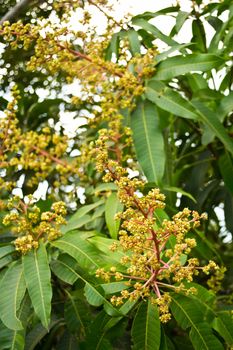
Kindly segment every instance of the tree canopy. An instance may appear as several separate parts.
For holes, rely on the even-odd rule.
[[[22,350],[27,349],[94,349],[174,350],[199,349],[212,350],[231,349],[233,345],[232,299],[233,167],[232,117],[233,103],[232,81],[233,5],[231,0],[211,2],[192,0],[189,13],[179,4],[153,12],[143,12],[135,16],[127,15],[121,21],[115,19],[113,6],[106,0],[23,1],[4,1],[0,9],[1,88],[0,141],[0,349]],[[97,30],[92,15],[94,8],[106,24],[102,32]],[[160,31],[157,21],[160,17],[172,24],[169,34]],[[180,32],[187,29],[192,33],[191,41],[181,42]],[[165,49],[159,49],[161,41]]]

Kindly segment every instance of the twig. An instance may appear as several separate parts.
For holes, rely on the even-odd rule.
[[[11,21],[18,17],[21,12],[25,9],[32,3],[34,2],[35,3],[33,0],[21,0],[20,2],[16,3],[14,7],[13,7],[4,15],[0,21],[0,25],[1,25],[6,21]],[[45,1],[43,0],[42,2],[41,0],[39,2],[41,3]]]

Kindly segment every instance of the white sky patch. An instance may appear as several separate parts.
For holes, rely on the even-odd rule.
[[[66,132],[67,136],[71,137],[75,137],[75,136],[77,133],[78,128],[81,128],[79,127],[87,124],[87,118],[85,117],[77,117],[77,113],[75,112],[71,112],[61,111],[60,114],[60,120],[61,124],[64,128]]]
[[[46,196],[48,188],[49,185],[47,181],[46,180],[40,183],[39,184],[37,190],[33,193],[33,197],[37,200],[41,199],[44,200],[46,199]]]

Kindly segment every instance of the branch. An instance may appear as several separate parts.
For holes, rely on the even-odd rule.
[[[30,5],[30,3],[35,2],[32,0],[21,0],[20,2],[16,3],[14,7],[13,7],[4,15],[0,21],[0,25],[1,25],[6,21],[11,21],[18,17],[20,13]]]

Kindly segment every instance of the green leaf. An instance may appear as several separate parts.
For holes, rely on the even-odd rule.
[[[190,296],[190,298],[196,300],[200,305],[201,306],[204,319],[204,321],[209,323],[212,322],[216,315],[215,311],[213,309],[216,298],[214,294],[202,286],[196,283],[190,282],[186,282],[188,283],[184,283],[185,287],[188,288],[194,287],[198,293],[194,293],[196,294]]]
[[[0,323],[0,350],[24,350],[24,331],[22,330],[18,331],[14,331],[10,329],[5,327],[4,325]]]
[[[179,43],[172,39],[168,36],[164,34],[157,28],[153,25],[145,20],[141,18],[134,17],[132,20],[133,25],[139,26],[140,27],[149,32],[155,36],[155,38],[159,39],[166,43],[167,45],[171,46],[179,44]]]
[[[74,232],[69,232],[59,239],[50,243],[52,245],[58,248],[74,258],[83,269],[88,269],[89,271],[93,271],[102,266],[105,259],[102,253],[98,250],[93,245],[89,243],[87,239],[90,234],[89,232],[86,236],[81,232],[77,231],[72,231]]]
[[[89,215],[85,215],[90,212],[97,207],[103,204],[103,200],[100,200],[92,204],[86,205],[84,205],[76,211],[76,213],[71,216],[68,220],[66,225],[63,226],[61,231],[64,233],[81,227],[87,223],[91,221],[92,221],[92,217]]]
[[[96,318],[90,325],[88,335],[86,338],[85,345],[86,345],[86,349],[105,350],[111,350],[112,348],[108,339],[107,338],[107,333],[108,329],[106,329],[106,325],[110,319],[110,317],[103,311],[98,314]]]
[[[45,99],[45,100],[41,102],[37,102],[31,105],[29,109],[27,111],[27,118],[30,120],[36,118],[34,117],[39,117],[45,114],[46,113],[50,115],[48,116],[54,116],[52,112],[55,110],[56,112],[59,108],[59,105],[64,101],[61,99],[57,98],[55,99]]]
[[[159,350],[175,350],[175,348],[172,342],[169,337],[165,334],[165,331],[161,324],[161,341]]]
[[[157,66],[156,73],[154,76],[156,79],[163,80],[169,80],[177,76],[188,73],[191,71],[208,71],[219,66],[224,63],[223,59],[215,55],[209,54],[191,54],[186,56],[176,56],[168,58]]]
[[[143,29],[140,29],[139,28],[138,33],[142,39],[141,38],[141,43],[148,48],[152,48],[153,46],[154,36]]]
[[[115,191],[117,190],[117,188],[116,184],[112,183],[102,183],[98,185],[94,188],[93,192],[94,194],[98,194],[102,192]]]
[[[198,323],[195,327],[191,327],[191,330],[189,334],[190,339],[193,345],[195,350],[205,349],[206,350],[224,350],[223,346],[218,339],[214,336],[212,331],[208,324],[206,323]]]
[[[9,264],[13,261],[13,259],[12,255],[9,254],[5,256],[1,259],[0,260],[0,269],[1,269],[5,266]]]
[[[148,181],[152,182],[159,183],[163,175],[164,171],[165,161],[164,142],[162,132],[159,126],[159,115],[155,105],[148,101],[138,103],[136,108],[131,117],[131,127],[133,132],[133,136],[134,144],[139,163]]]
[[[41,321],[44,327],[48,329],[50,320],[51,306],[52,292],[51,281],[50,283],[51,276],[46,249],[44,244],[41,241],[40,246],[37,250],[30,251],[27,255],[23,256],[23,261],[24,275],[26,282],[27,287],[32,304],[35,312]]]
[[[87,300],[90,305],[98,307],[102,305],[103,304],[104,305],[104,309],[108,315],[113,316],[121,316],[121,312],[114,308],[110,302],[103,296],[104,291],[103,290],[100,286],[97,286],[90,282],[86,279],[80,276],[80,277],[86,284],[84,290],[84,294]]]
[[[229,152],[233,155],[233,142],[232,140],[227,133],[226,130],[219,120],[216,114],[206,106],[204,104],[199,101],[193,101],[192,104],[196,109],[199,117],[201,121],[205,124],[209,126],[209,127],[224,145]]]
[[[230,90],[231,88],[231,86],[233,82],[233,66],[226,68],[226,74],[222,81],[220,85],[219,90],[225,92],[227,88],[228,89]]]
[[[223,121],[228,114],[233,112],[233,93],[232,91],[229,95],[225,96],[221,99],[220,104],[217,110],[217,114],[219,114],[221,122],[222,121]]]
[[[222,312],[218,312],[218,316],[217,317],[214,321],[213,323],[213,327],[224,339],[229,346],[233,345],[233,321],[232,317],[229,312],[225,311],[220,311]]]
[[[169,191],[179,193],[189,198],[195,203],[197,202],[195,198],[189,193],[180,188],[172,186],[166,186],[161,188],[164,189],[162,190]]]
[[[222,263],[221,257],[218,251],[214,246],[212,242],[206,237],[205,233],[201,232],[196,229],[195,232],[196,234],[197,246],[195,249],[201,254],[204,259],[212,259],[215,257],[217,257],[219,261],[220,262]]]
[[[121,315],[119,311],[117,311],[107,299],[105,299],[104,295],[104,291],[101,287],[97,282],[95,278],[88,275],[83,271],[79,268],[77,271],[72,269],[72,267],[70,267],[70,268],[75,276],[76,274],[76,279],[80,278],[85,284],[84,293],[86,298],[90,305],[96,306],[100,306],[104,303],[104,308],[109,315],[117,316]]]
[[[115,251],[114,252],[110,249],[112,245],[113,244],[117,243],[118,245],[119,241],[103,237],[99,236],[94,236],[90,238],[88,238],[88,241],[92,243],[94,245],[101,251],[105,253],[109,258],[109,262],[112,262],[111,266],[114,264],[118,264],[121,258],[125,257],[125,256],[131,254],[128,252],[124,252],[120,247]]]
[[[185,77],[186,77],[191,88],[193,93],[195,93],[200,90],[207,89],[208,87],[208,83],[206,79],[204,78],[202,74],[194,73],[190,74],[186,74]]]
[[[201,306],[198,302],[191,299],[186,296],[174,294],[171,294],[172,297],[171,310],[176,320],[181,327],[181,328],[186,329],[191,326],[195,328],[196,324],[197,324],[203,321],[203,316]]]
[[[199,51],[204,52],[206,51],[206,41],[205,30],[202,21],[198,18],[192,21],[192,28],[193,36],[191,40],[194,44],[195,42],[195,51]]]
[[[110,282],[108,283],[102,284],[100,285],[103,290],[104,290],[106,296],[107,295],[114,294],[119,292],[125,289],[127,289],[130,287],[126,285],[125,282]]]
[[[7,255],[12,253],[15,252],[15,247],[12,244],[8,245],[0,246],[0,259],[6,256]]]
[[[68,219],[67,225],[63,226],[62,225],[61,231],[62,233],[66,233],[68,232],[82,227],[88,223],[92,221],[92,216],[90,215],[83,215],[77,220],[73,220],[73,218],[69,221]]]
[[[127,33],[128,38],[130,47],[130,50],[132,53],[134,55],[138,53],[140,53],[140,49],[141,45],[139,40],[137,31],[133,30],[128,30]]]
[[[189,14],[188,12],[180,11],[179,11],[177,16],[176,19],[175,30],[176,28],[176,33],[178,33],[182,27],[187,18],[188,18]]]
[[[15,330],[19,330],[23,328],[22,324],[18,317],[17,318],[17,313],[26,290],[25,280],[24,279],[22,265],[19,263],[12,263],[1,281],[0,288],[0,296],[1,294],[0,303],[0,316],[3,323],[9,328]]]
[[[119,213],[117,212],[122,212],[124,206],[119,201],[116,192],[113,192],[107,199],[105,207],[105,218],[106,222],[111,238],[116,239],[117,239],[119,229],[120,225],[120,219],[116,220],[115,219],[115,214]]]
[[[105,57],[106,60],[110,61],[112,58],[112,54],[115,54],[116,58],[117,61],[119,57],[119,33],[114,33],[108,46],[106,50]]]
[[[61,254],[58,259],[54,260],[51,261],[50,265],[53,272],[59,278],[63,281],[71,285],[73,285],[76,280],[77,280],[77,276],[74,272],[78,266],[77,261],[67,254]]]
[[[228,21],[224,21],[221,27],[218,31],[217,30],[214,36],[213,36],[211,41],[209,45],[208,51],[211,52],[216,52],[218,51],[219,43],[225,34],[225,31],[228,25]]]
[[[79,335],[85,336],[87,324],[90,322],[90,318],[91,316],[87,307],[83,300],[77,298],[73,295],[66,291],[68,298],[68,299],[65,304],[64,316],[67,326],[71,333],[81,334]]]
[[[80,349],[78,340],[77,339],[74,335],[71,334],[67,331],[65,331],[61,338],[60,337],[59,342],[56,347],[56,350],[78,350]]]
[[[151,20],[149,19],[154,18],[161,15],[165,15],[171,13],[177,12],[181,9],[180,8],[179,6],[169,6],[171,7],[164,8],[158,11],[154,12],[150,12],[148,11],[138,15],[137,14],[134,18],[133,16],[133,20],[138,19]]]
[[[218,162],[218,166],[223,178],[224,182],[226,186],[230,191],[233,195],[233,184],[232,180],[233,172],[233,165],[232,160],[228,152],[226,152],[219,158]]]
[[[143,301],[141,303],[139,306],[134,319],[132,327],[132,337],[134,345],[133,348],[135,350],[155,350],[160,348],[160,341],[161,333],[159,317],[157,306],[152,304],[149,299],[147,302]]]
[[[40,342],[52,328],[58,324],[62,320],[58,319],[53,319],[50,323],[48,328],[43,327],[41,324],[36,324],[32,330],[27,334],[26,339],[25,346],[25,350],[34,350],[36,347]]]
[[[166,85],[155,80],[151,80],[147,82],[146,93],[146,97],[152,102],[162,109],[168,112],[181,117],[189,119],[198,119],[195,109],[190,103],[190,102],[183,98],[179,93],[175,91],[170,88],[166,87]]]
[[[233,214],[233,197],[232,195],[228,190],[225,196],[224,203],[224,211],[225,221],[226,227],[228,231],[233,232],[233,217],[232,212]]]
[[[98,287],[96,280],[92,277],[88,276],[81,271],[79,267],[78,271],[73,269],[73,266],[66,262],[67,267],[77,279],[80,278],[85,284],[84,292],[87,299],[90,304],[94,306],[99,306],[103,304],[105,309],[108,314],[113,315],[119,315],[120,313],[107,301],[103,295],[104,291],[99,285]],[[90,247],[86,248],[85,244],[81,247],[85,249],[80,252],[80,247],[77,243],[77,249],[72,245],[70,246],[65,244],[65,247],[68,253],[79,261],[79,265],[83,267],[84,266],[89,271],[93,269],[93,267],[95,271],[99,266],[94,262],[97,259],[104,261],[101,258],[101,253],[95,249],[96,248],[86,241],[85,243]],[[87,250],[91,252],[91,256],[88,257]],[[82,246],[82,241],[78,241]]]
[[[29,316],[31,303],[30,302],[29,296],[26,294],[23,300],[17,313],[17,316],[24,326],[24,330],[12,330],[8,328],[6,328],[1,322],[0,325],[0,349],[3,350],[24,350],[25,348],[25,335],[28,317]]]
[[[169,55],[176,51],[178,51],[182,49],[190,46],[194,44],[190,43],[186,43],[188,44],[180,44],[172,46],[171,48],[166,51],[163,52],[157,55],[156,55],[154,59],[156,63],[158,63],[164,60],[168,57],[169,57]]]
[[[221,27],[223,23],[218,17],[213,16],[209,15],[211,16],[206,17],[207,22],[216,30],[214,31],[218,31]]]
[[[172,297],[171,309],[174,316],[179,325],[184,329],[191,327],[190,335],[190,339],[195,349],[199,350],[201,349],[210,350],[214,349],[219,350],[224,350],[221,344],[218,340],[213,334],[209,324],[202,321],[204,320],[203,311],[200,303],[193,299],[182,295],[173,294]]]

